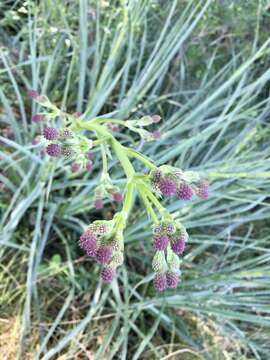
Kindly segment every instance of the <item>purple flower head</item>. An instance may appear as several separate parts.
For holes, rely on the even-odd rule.
[[[50,127],[48,127],[43,130],[43,137],[44,135],[45,139],[50,140],[55,140],[59,137],[59,133],[57,129]]]
[[[201,198],[205,200],[207,200],[209,196],[209,183],[205,180],[204,180],[200,182],[199,185],[197,192],[197,195]]]
[[[77,163],[73,163],[71,166],[71,169],[72,173],[76,173],[76,172],[80,171],[81,166],[79,166],[81,165]]]
[[[185,183],[181,183],[178,189],[177,190],[177,197],[182,200],[191,200],[193,195],[193,192],[192,187]]]
[[[154,140],[158,140],[161,139],[161,132],[158,130],[157,130],[153,132],[152,135],[152,136]]]
[[[102,199],[99,198],[95,200],[94,203],[94,207],[98,210],[102,209],[104,206]]]
[[[114,201],[118,203],[122,203],[123,199],[123,195],[119,192],[114,192],[112,195]]]
[[[151,116],[153,123],[159,123],[161,121],[161,117],[158,115],[153,115]]]
[[[159,184],[159,188],[161,192],[164,196],[169,197],[175,195],[177,188],[175,181],[169,177],[166,177],[162,179]]]
[[[112,247],[108,246],[102,246],[98,248],[96,254],[96,259],[99,263],[103,264],[107,264],[110,261],[112,257],[113,251]]]
[[[38,123],[39,123],[43,120],[44,116],[40,114],[35,114],[32,119],[33,122]]]
[[[88,172],[92,172],[93,167],[93,163],[90,159],[86,164],[86,169]]]
[[[179,236],[179,237],[175,239],[171,245],[171,247],[174,253],[178,255],[182,255],[185,249],[186,244],[185,241],[185,237],[183,236]]]
[[[169,241],[169,239],[167,235],[158,235],[154,237],[154,249],[158,251],[163,251],[167,248]]]
[[[79,242],[79,246],[84,250],[85,250],[88,256],[95,257],[97,249],[97,238],[95,234],[90,230],[88,228],[81,236]]]
[[[158,291],[162,292],[163,291],[167,288],[167,280],[166,275],[162,273],[159,273],[155,275],[154,282],[154,288]]]
[[[61,149],[60,145],[56,144],[50,144],[46,147],[46,151],[49,156],[54,157],[59,157],[61,154]]]
[[[75,112],[73,115],[78,118],[83,114],[80,112]]]
[[[116,274],[116,270],[114,268],[108,267],[104,267],[101,272],[101,278],[104,284],[105,283],[111,283],[113,279],[114,279]]]
[[[34,138],[32,141],[32,145],[36,145],[39,144],[40,141],[38,137]]]
[[[39,94],[36,90],[30,89],[27,91],[27,95],[33,99],[36,99],[39,95]]]
[[[179,280],[179,275],[175,272],[167,272],[166,276],[167,282],[168,289],[169,288],[177,288],[177,287]]]

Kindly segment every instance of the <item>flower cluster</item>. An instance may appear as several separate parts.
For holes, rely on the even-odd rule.
[[[123,239],[123,235],[121,230],[116,230],[115,227],[116,222],[114,219],[110,221],[103,221],[101,220],[95,221],[91,224],[88,227],[81,236],[79,240],[79,246],[84,250],[87,255],[103,266],[101,273],[101,278],[104,283],[109,283],[115,278],[116,274],[116,268],[122,264],[124,259],[123,252],[124,246]]]
[[[163,291],[167,288],[176,288],[178,284],[180,275],[181,274],[179,269],[180,263],[180,257],[184,252],[187,240],[188,240],[188,235],[183,225],[172,220],[168,221],[165,220],[160,222],[153,227],[153,247],[156,252],[153,259],[152,264],[153,271],[155,272],[154,287],[159,291]]]
[[[88,172],[92,172],[93,166],[92,154],[90,150],[92,146],[92,141],[86,138],[73,133],[69,128],[65,128],[59,129],[52,127],[45,127],[42,134],[43,138],[46,142],[46,152],[49,156],[54,157],[59,157],[61,156],[67,159],[72,161],[71,168],[71,172],[75,173],[80,171],[84,169]]]
[[[208,182],[200,177],[197,173],[188,171],[184,172],[177,168],[165,165],[151,171],[150,176],[150,182],[152,187],[156,193],[165,197],[169,197],[176,196],[180,200],[185,200],[187,201],[192,199],[195,194],[202,199],[207,200],[209,193],[209,187]]]
[[[29,90],[28,95],[48,111],[35,114],[32,120],[37,124],[45,124],[42,128],[42,134],[32,140],[33,147],[39,144],[44,145],[43,152],[53,158],[62,157],[71,161],[71,172],[76,173],[84,169],[90,173],[93,168],[93,147],[100,147],[102,163],[102,172],[94,192],[94,205],[97,210],[102,209],[104,205],[103,200],[107,198],[122,205],[121,211],[115,213],[111,221],[97,220],[91,223],[79,238],[79,246],[88,256],[102,265],[101,278],[104,283],[111,283],[116,276],[116,269],[123,263],[124,255],[124,245],[123,232],[126,226],[126,222],[133,205],[134,194],[137,193],[145,208],[147,215],[153,220],[153,248],[155,252],[152,263],[152,267],[155,274],[154,281],[154,286],[157,291],[176,288],[180,280],[180,271],[181,257],[184,253],[188,237],[185,227],[179,222],[173,219],[172,215],[165,209],[159,199],[161,197],[175,197],[181,200],[191,200],[195,194],[202,199],[207,199],[209,194],[209,186],[207,181],[195,172],[185,171],[171,166],[165,165],[158,167],[140,152],[126,146],[119,142],[114,135],[122,127],[138,134],[141,138],[141,142],[161,139],[161,132],[157,129],[152,132],[144,128],[148,126],[154,126],[161,121],[160,115],[145,116],[138,119],[124,120],[102,117],[83,121],[80,113],[69,114],[57,108],[46,96],[40,95],[35,90]],[[117,187],[110,178],[110,167],[107,160],[114,157],[119,161],[127,179],[124,192]],[[132,163],[132,158],[136,159],[150,170],[145,174],[137,174]],[[84,135],[90,132],[94,139],[90,139]]]

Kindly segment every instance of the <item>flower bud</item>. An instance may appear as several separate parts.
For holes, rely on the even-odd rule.
[[[155,275],[154,282],[154,288],[158,291],[162,292],[163,291],[167,288],[167,278],[165,274],[163,273],[159,273]]]
[[[61,149],[60,145],[56,144],[50,144],[46,147],[46,151],[49,156],[54,157],[59,157],[61,154]]]

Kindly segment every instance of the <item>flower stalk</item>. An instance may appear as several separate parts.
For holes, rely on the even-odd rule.
[[[102,165],[102,174],[94,195],[94,206],[98,211],[104,207],[103,201],[106,197],[115,202],[122,205],[122,209],[116,212],[111,220],[97,220],[89,224],[80,238],[79,245],[86,254],[102,265],[101,277],[104,283],[109,283],[118,275],[116,270],[124,261],[124,233],[136,194],[140,197],[147,213],[153,224],[153,249],[154,253],[152,268],[155,273],[154,286],[157,291],[162,291],[168,288],[176,288],[179,282],[181,257],[185,251],[188,235],[184,225],[175,220],[160,200],[162,197],[169,198],[175,197],[182,201],[189,201],[196,195],[203,199],[208,199],[208,182],[199,174],[165,165],[157,167],[155,163],[141,152],[121,144],[114,135],[115,131],[119,131],[118,126],[135,133],[144,141],[154,141],[160,138],[159,131],[150,132],[144,128],[159,123],[161,119],[159,115],[147,116],[139,119],[123,120],[111,118],[94,118],[87,121],[82,121],[79,114],[67,114],[59,109],[45,96],[40,95],[33,91],[29,91],[29,95],[48,111],[35,116],[33,120],[38,126],[40,122],[60,119],[61,121],[57,128],[49,125],[43,130],[42,136],[34,139],[34,143],[46,147],[42,151],[53,158],[63,157],[71,163],[71,171],[76,174],[84,170],[91,174],[95,160],[91,151],[93,147],[99,147],[101,151]],[[126,187],[122,189],[115,185],[110,176],[110,170],[108,162],[108,148],[119,162],[125,174],[126,180]],[[148,173],[143,175],[137,173],[132,163],[133,159],[137,160],[147,169]]]

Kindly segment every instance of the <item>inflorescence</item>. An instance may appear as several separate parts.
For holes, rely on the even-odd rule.
[[[94,156],[92,149],[100,146],[102,157],[102,172],[99,183],[95,190],[93,205],[98,210],[104,208],[104,199],[108,198],[112,201],[122,205],[121,211],[116,212],[111,221],[96,220],[87,227],[79,239],[79,246],[86,254],[102,266],[101,278],[104,283],[111,283],[116,276],[116,269],[124,262],[124,241],[123,232],[126,226],[128,215],[132,207],[135,192],[139,195],[148,215],[153,222],[153,236],[152,245],[154,254],[152,262],[152,267],[155,274],[154,279],[154,286],[157,291],[163,291],[168,288],[173,289],[177,287],[180,280],[180,266],[188,239],[188,234],[182,223],[174,218],[162,204],[159,199],[163,197],[169,198],[174,197],[179,200],[190,201],[194,196],[206,200],[209,194],[209,186],[207,181],[196,172],[186,171],[167,165],[158,167],[149,159],[139,152],[124,146],[115,138],[114,133],[124,127],[137,134],[144,141],[154,141],[162,138],[159,129],[152,132],[147,131],[145,127],[157,124],[162,118],[158,115],[148,116],[138,119],[125,121],[116,119],[95,118],[88,121],[82,120],[82,114],[76,113],[71,115],[62,111],[52,104],[46,96],[40,95],[33,89],[27,92],[31,98],[48,111],[33,115],[33,122],[40,125],[44,124],[41,135],[32,140],[32,146],[42,146],[41,153],[54,158],[62,157],[70,163],[71,173],[92,172],[94,165]],[[114,184],[109,175],[108,158],[108,150],[117,157],[127,177],[126,188],[122,190]],[[131,162],[132,157],[138,160],[149,169],[148,174],[137,174]],[[88,132],[95,138],[89,140]]]

